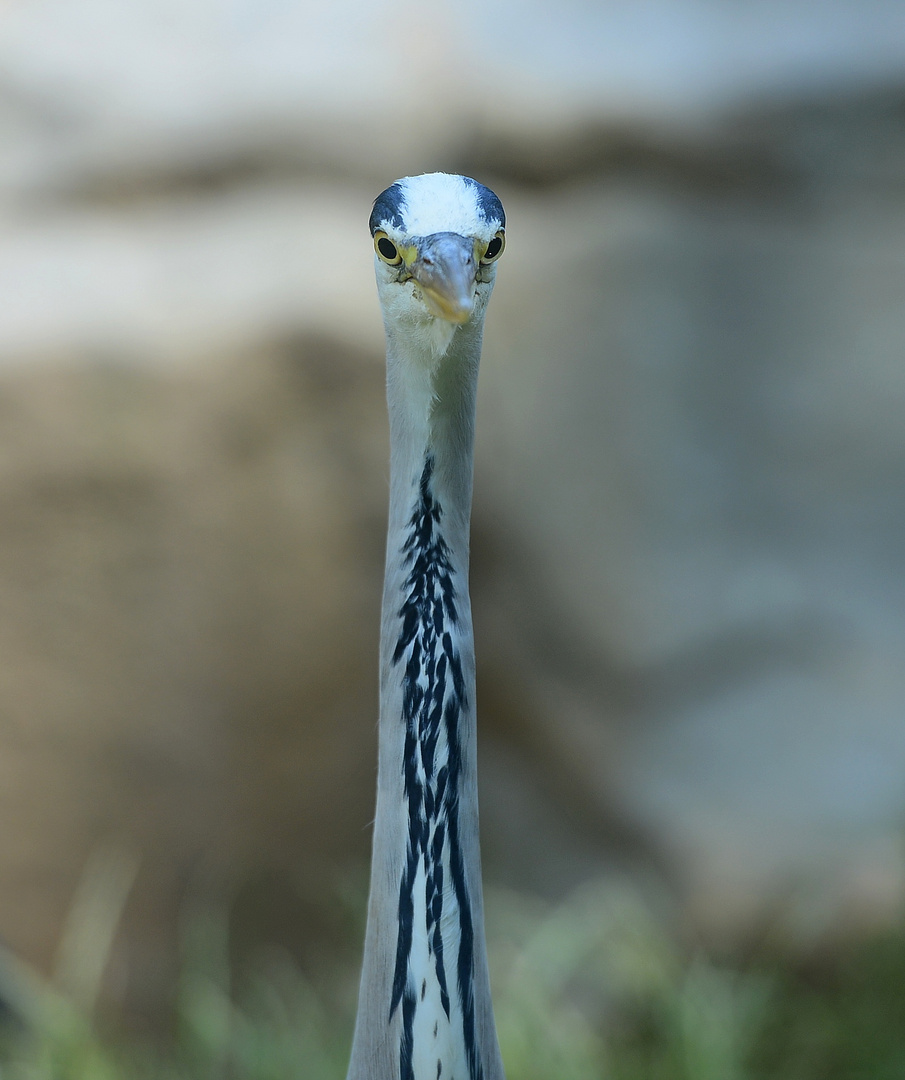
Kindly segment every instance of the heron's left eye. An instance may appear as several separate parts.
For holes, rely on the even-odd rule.
[[[482,263],[488,263],[494,261],[501,254],[504,249],[505,243],[505,235],[501,230],[491,239],[481,260]]]
[[[402,261],[402,257],[396,246],[385,233],[379,232],[374,236],[375,248],[378,254],[381,259],[391,265],[397,265]]]

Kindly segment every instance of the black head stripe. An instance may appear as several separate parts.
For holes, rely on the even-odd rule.
[[[486,222],[498,221],[501,228],[505,227],[505,213],[499,199],[493,191],[471,178],[465,178],[467,184],[475,189],[477,202],[480,213]]]
[[[380,194],[375,201],[369,223],[370,231],[372,236],[379,228],[388,226],[398,229],[403,228],[403,221],[402,210],[404,202],[404,193],[398,181],[392,185]]]

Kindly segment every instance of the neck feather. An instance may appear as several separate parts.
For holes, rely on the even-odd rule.
[[[349,1078],[397,1077],[401,1080],[503,1080],[493,1021],[484,940],[478,833],[473,643],[467,579],[475,399],[482,326],[477,322],[458,329],[444,357],[414,355],[388,331],[388,396],[391,436],[391,498],[382,622],[380,752],[370,902],[358,1019]]]
[[[481,325],[460,327],[446,353],[438,358],[413,351],[410,340],[398,340],[388,335],[387,380],[391,446],[391,495],[389,532],[405,527],[410,510],[411,493],[417,489],[425,460],[429,455],[434,461],[434,489],[443,506],[448,528],[454,525],[461,534],[461,541],[466,551],[471,503],[475,401],[481,342]]]

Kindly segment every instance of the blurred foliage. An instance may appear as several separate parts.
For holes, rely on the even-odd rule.
[[[667,922],[632,890],[609,883],[583,888],[557,906],[514,894],[491,893],[487,906],[497,1020],[509,1080],[860,1080],[900,1080],[905,1074],[905,938],[900,934],[835,949],[805,962],[776,954],[733,966],[680,950]],[[102,971],[135,868],[129,857],[114,853],[96,859],[73,905],[53,978],[44,980],[10,954],[0,955],[0,996],[8,1012],[0,1048],[0,1078],[7,1080],[343,1080],[351,1032],[356,972],[308,977],[290,956],[272,948],[238,972],[230,960],[228,916],[210,910],[187,918],[173,1034],[164,1044],[109,1034],[94,1020]]]

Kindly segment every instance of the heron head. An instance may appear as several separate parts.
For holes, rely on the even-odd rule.
[[[404,324],[410,333],[419,324],[435,340],[437,329],[450,342],[457,327],[482,318],[493,284],[497,261],[505,246],[505,214],[497,195],[470,178],[440,172],[401,179],[389,187],[376,199],[370,221],[380,299],[387,328]]]

